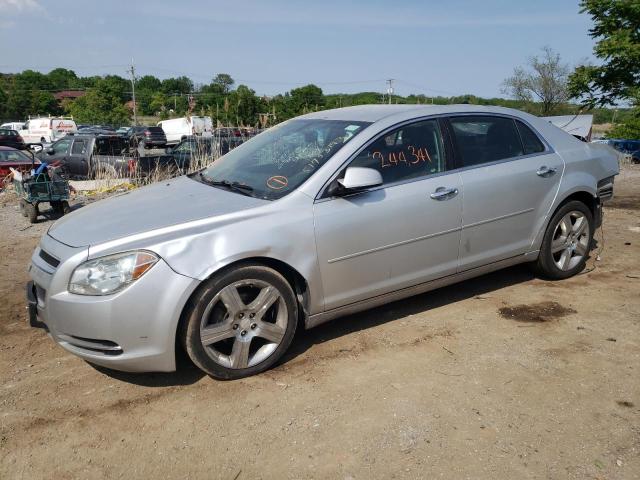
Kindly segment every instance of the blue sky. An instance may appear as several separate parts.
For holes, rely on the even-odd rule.
[[[29,68],[45,72],[58,66],[72,69],[80,75],[113,73],[123,75],[133,56],[138,75],[151,74],[161,77],[187,75],[198,83],[209,82],[215,73],[224,72],[262,94],[282,92],[309,83],[319,84],[325,92],[385,91],[385,78],[396,78],[395,90],[398,94],[423,93],[429,96],[470,93],[482,96],[500,96],[500,82],[544,45],[552,46],[571,66],[591,57],[593,42],[588,35],[590,17],[579,13],[578,0],[449,0],[445,1],[389,0],[325,0],[313,2],[282,0],[205,1],[119,0],[0,0],[0,44],[7,46],[0,57],[0,72],[14,72]]]

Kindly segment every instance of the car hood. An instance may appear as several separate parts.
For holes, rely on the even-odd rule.
[[[206,185],[185,176],[169,181],[161,182],[103,200],[77,210],[61,218],[50,227],[48,234],[53,238],[67,245],[74,247],[90,246],[152,230],[257,207],[270,202]]]

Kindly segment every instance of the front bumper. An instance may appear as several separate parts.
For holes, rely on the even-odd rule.
[[[183,307],[199,282],[194,279],[175,273],[162,259],[141,278],[123,290],[112,295],[102,296],[83,296],[67,292],[67,283],[74,268],[86,259],[86,249],[73,249],[68,259],[59,253],[71,249],[45,235],[41,244],[34,253],[30,270],[32,280],[27,288],[27,297],[30,325],[39,328],[45,328],[56,343],[70,352],[92,363],[118,370],[134,372],[151,371],[175,371],[175,338],[177,327]],[[42,249],[60,261],[56,268],[44,261],[40,253]]]

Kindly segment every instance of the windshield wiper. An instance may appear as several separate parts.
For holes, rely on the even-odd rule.
[[[251,192],[254,190],[251,186],[234,181],[232,182],[228,180],[215,180],[209,177],[200,171],[199,176],[202,182],[208,185],[219,187],[223,187],[236,192],[246,195],[251,196],[249,192]]]

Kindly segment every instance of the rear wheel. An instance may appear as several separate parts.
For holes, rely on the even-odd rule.
[[[289,347],[295,333],[297,322],[297,303],[292,289],[284,277],[272,269],[261,266],[244,266],[224,273],[209,280],[191,301],[187,311],[181,334],[184,347],[192,361],[206,373],[217,379],[235,379],[257,374],[271,367]]]
[[[579,201],[570,201],[559,209],[554,215],[549,224],[543,240],[538,260],[535,265],[536,270],[544,276],[551,279],[562,279],[570,277],[583,270],[591,248],[593,236],[593,217],[591,212],[585,204]]]

